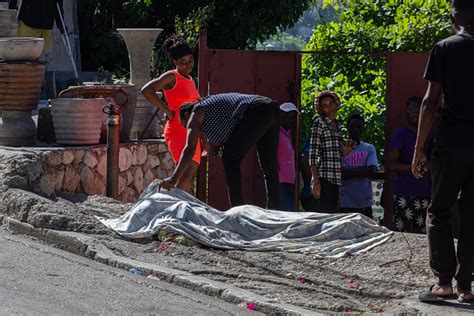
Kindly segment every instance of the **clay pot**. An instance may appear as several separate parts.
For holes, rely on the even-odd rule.
[[[37,108],[45,67],[43,64],[31,63],[0,63],[0,111],[31,111]]]
[[[0,39],[0,60],[11,61],[36,61],[40,56],[43,50],[44,45],[44,41],[42,38],[26,37],[4,37]]]
[[[63,98],[51,100],[51,108],[57,144],[70,145],[94,145],[99,143],[101,128],[104,115],[103,108],[106,104],[106,99],[102,98],[81,99],[79,98]]]

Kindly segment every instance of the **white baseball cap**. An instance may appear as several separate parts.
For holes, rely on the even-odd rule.
[[[280,110],[285,111],[283,112],[297,111],[295,112],[300,113],[296,106],[293,103],[289,102],[285,102],[280,105]]]

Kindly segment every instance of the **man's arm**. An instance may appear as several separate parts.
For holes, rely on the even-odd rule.
[[[416,178],[421,178],[425,172],[427,159],[423,149],[432,127],[435,120],[436,114],[440,104],[439,99],[443,90],[442,84],[434,81],[430,81],[420,109],[419,124],[415,148],[415,152],[412,163],[411,170]]]
[[[189,119],[187,127],[187,135],[186,144],[181,155],[179,162],[172,176],[164,180],[162,184],[164,188],[170,189],[170,188],[175,186],[184,173],[188,168],[192,162],[193,157],[199,140],[201,126],[204,118],[204,110],[198,110],[192,113]]]

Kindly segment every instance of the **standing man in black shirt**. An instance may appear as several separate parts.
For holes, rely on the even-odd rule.
[[[436,132],[434,149],[431,161],[432,183],[432,200],[427,212],[427,232],[429,244],[430,265],[434,273],[438,278],[438,283],[430,288],[430,293],[435,299],[453,295],[452,280],[456,279],[455,291],[461,301],[473,300],[471,284],[474,256],[474,230],[472,226],[474,222],[474,153],[474,103],[472,95],[474,87],[474,0],[453,0],[452,21],[457,31],[455,35],[439,42],[433,47],[424,77],[429,83],[420,111],[419,127],[412,166],[412,172],[418,179],[429,169],[423,149],[436,115],[439,105],[439,99],[443,92],[444,96],[439,125]],[[450,221],[452,208],[458,199],[460,214],[460,232],[458,242],[457,255],[455,250],[452,230]]]

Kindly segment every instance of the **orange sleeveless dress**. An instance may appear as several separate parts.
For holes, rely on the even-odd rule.
[[[200,97],[199,93],[196,88],[193,78],[186,78],[180,74],[177,70],[173,70],[176,79],[175,86],[169,90],[163,89],[165,98],[169,107],[174,113],[174,118],[166,123],[164,131],[164,137],[176,164],[178,163],[186,143],[187,133],[187,129],[181,125],[179,118],[179,109],[182,104],[186,102],[196,102]],[[200,143],[198,142],[193,159],[196,163],[200,164],[201,158],[201,150]]]

